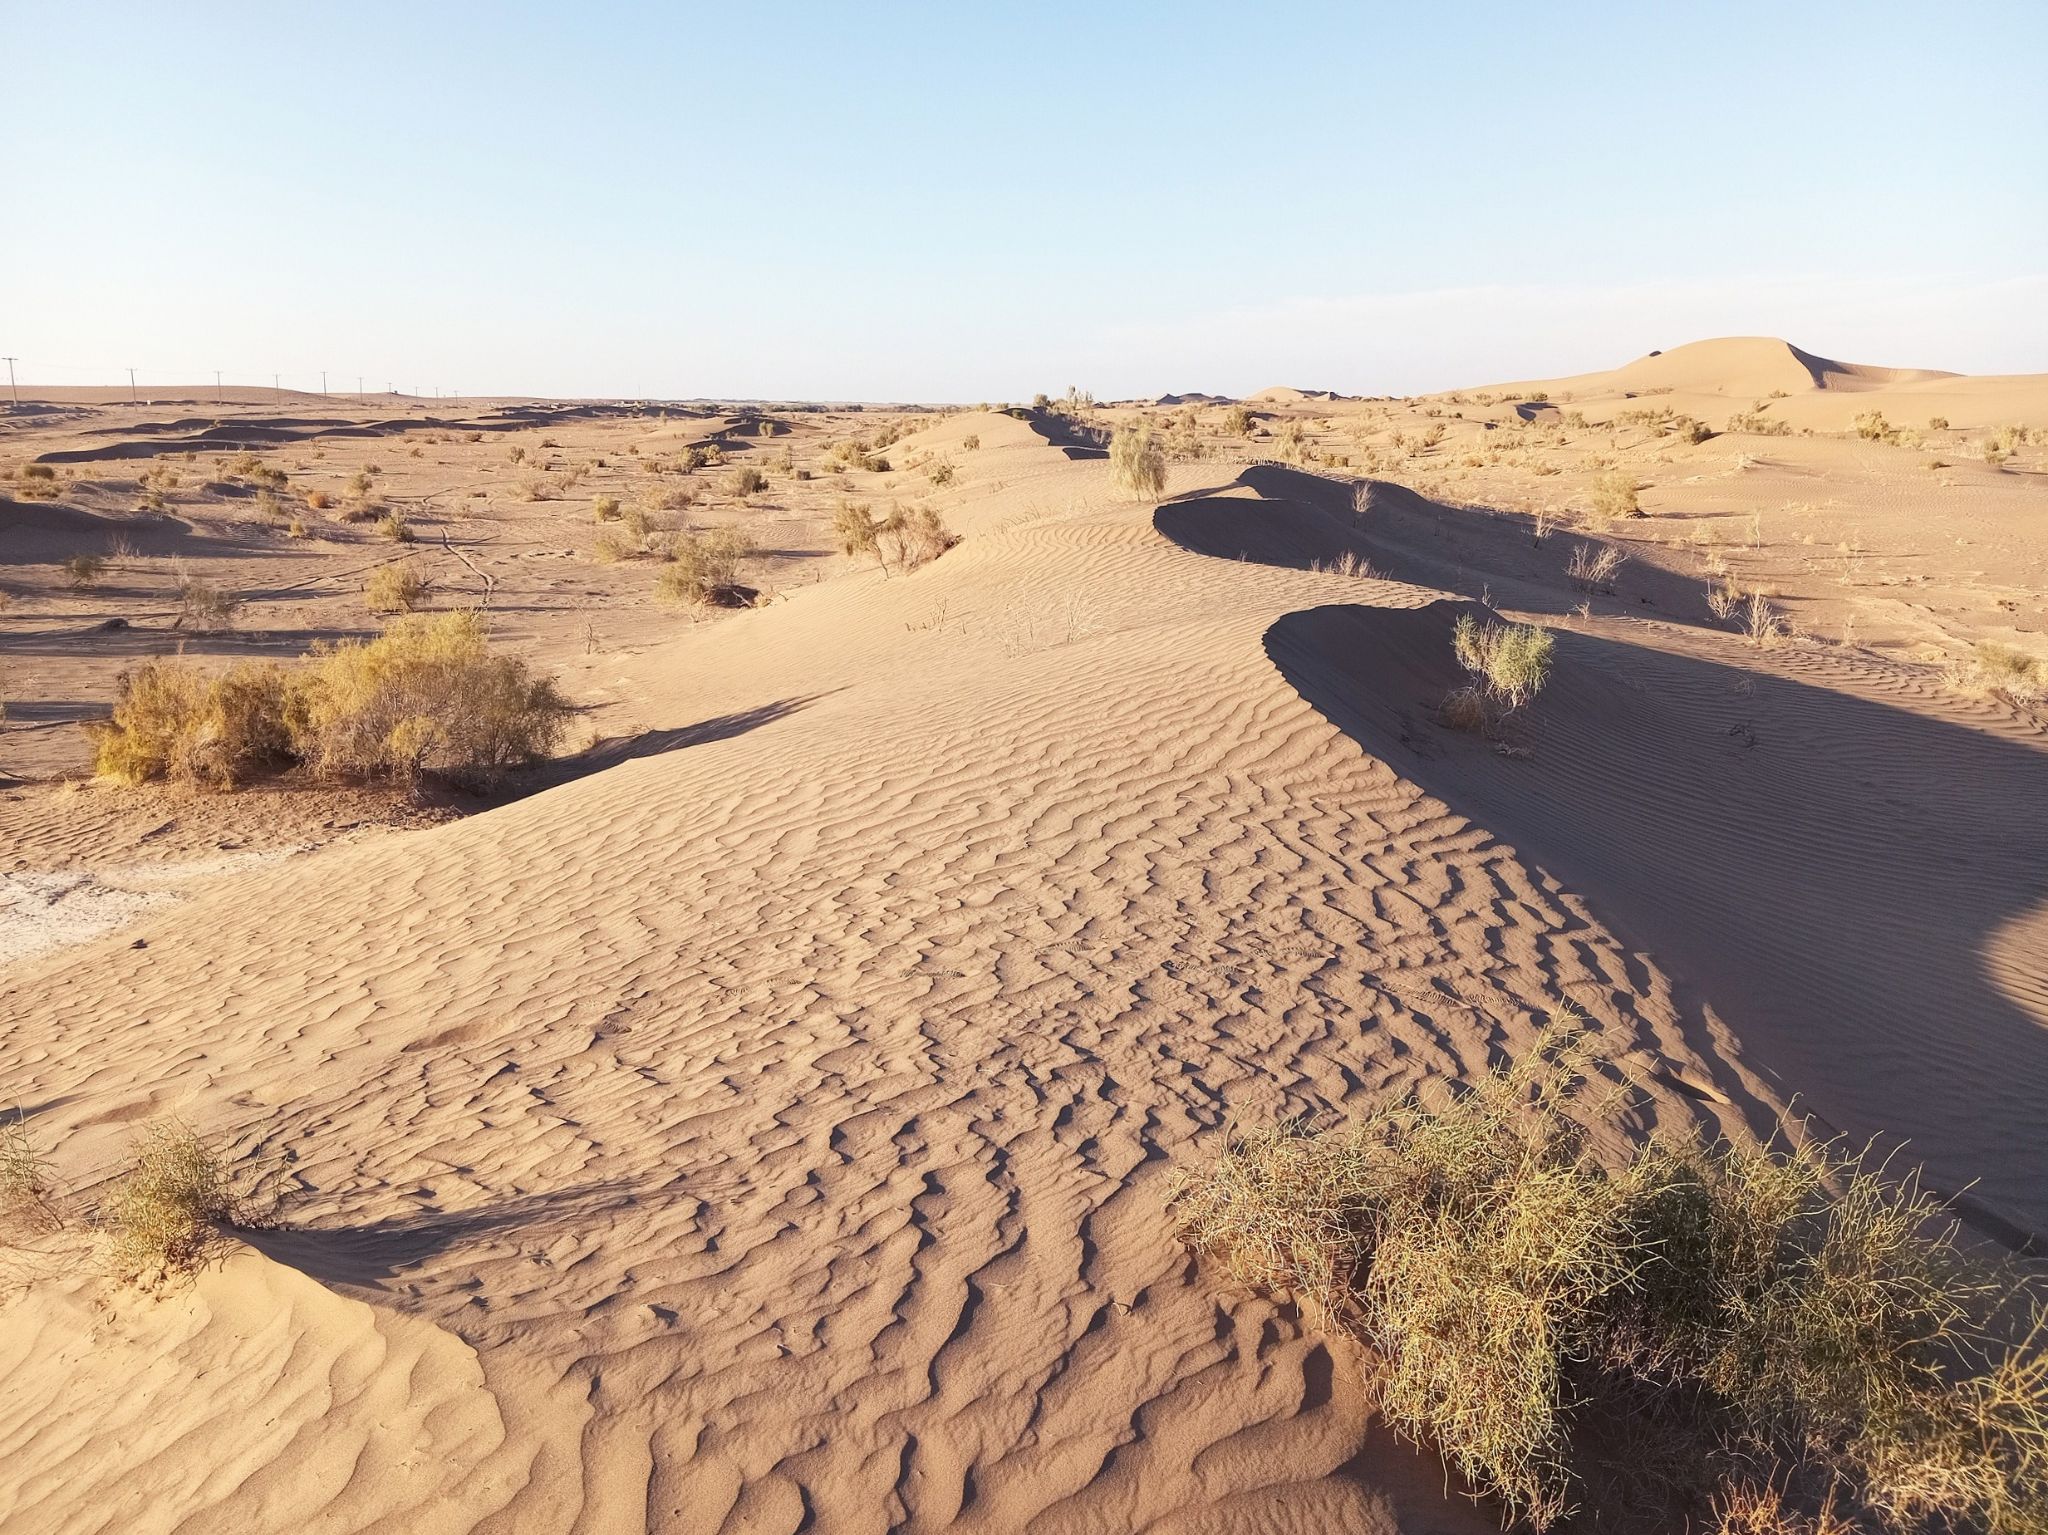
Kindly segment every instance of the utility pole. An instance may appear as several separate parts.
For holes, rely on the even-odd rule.
[[[136,369],[131,367],[126,370],[130,373],[131,387],[131,401],[134,402],[138,398],[136,389],[135,378]]]
[[[273,382],[274,400],[281,404],[281,394],[280,375],[273,373]]]
[[[322,393],[324,397],[328,392],[327,378],[327,370],[322,370],[321,376],[322,378]]]
[[[363,377],[358,375],[358,389],[357,393],[360,399],[364,393],[364,382]]]
[[[18,358],[13,356],[9,356],[5,358],[8,365],[10,392],[14,403],[18,404],[18,390],[15,383],[14,366]]]
[[[222,376],[221,370],[215,370],[216,376],[216,402],[217,406],[223,404],[221,380]]]

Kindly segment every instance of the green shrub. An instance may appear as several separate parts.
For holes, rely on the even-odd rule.
[[[1479,622],[1470,613],[1460,614],[1453,632],[1454,655],[1472,679],[1471,692],[1477,695],[1486,721],[1491,724],[1527,705],[1545,685],[1551,668],[1554,641],[1549,631],[1535,626]]]
[[[1590,1059],[1569,1025],[1520,1063],[1432,1104],[1407,1097],[1345,1127],[1290,1121],[1268,1130],[1230,1132],[1213,1163],[1177,1177],[1171,1196],[1183,1240],[1240,1282],[1293,1296],[1314,1324],[1362,1343],[1368,1400],[1401,1434],[1436,1445],[1466,1479],[1539,1531],[1565,1517],[1584,1495],[1587,1471],[1620,1494],[1633,1482],[1649,1499],[1697,1499],[1755,1478],[1759,1460],[1849,1494],[1878,1522],[1900,1533],[1939,1523],[2000,1532],[2038,1531],[2048,1517],[2048,1359],[2034,1342],[2011,1345],[2015,1276],[1958,1245],[1954,1225],[1914,1184],[1894,1184],[1828,1148],[1760,1149],[1655,1141],[1618,1166],[1595,1159],[1578,1121],[1614,1107],[1584,1100]]]

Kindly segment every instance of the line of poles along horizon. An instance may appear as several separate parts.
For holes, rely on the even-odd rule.
[[[18,355],[0,354],[0,360],[7,364],[10,401],[15,404],[20,404],[19,387],[16,376],[16,365],[22,360]],[[415,387],[405,393],[414,398],[462,399],[458,390],[433,386],[430,396]],[[225,404],[225,370],[212,370],[215,382],[215,404]],[[132,402],[140,403],[138,367],[126,367]],[[275,399],[281,402],[283,393],[281,373],[273,372],[271,387]],[[320,370],[320,395],[329,395],[329,370]],[[357,375],[355,396],[367,398],[365,386],[367,375]],[[399,394],[395,382],[387,379],[385,394]]]

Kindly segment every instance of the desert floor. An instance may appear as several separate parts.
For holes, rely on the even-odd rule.
[[[1230,1122],[1352,1110],[1426,1081],[1468,1079],[1528,1044],[1561,1004],[1586,1015],[1608,1070],[1636,1090],[1598,1134],[1616,1148],[1661,1129],[1899,1139],[1978,1234],[2016,1249],[2048,1235],[2048,712],[1958,683],[1956,667],[1987,641],[2048,658],[2048,381],[1853,370],[1763,339],[1678,347],[1606,374],[1391,401],[1303,393],[1039,412],[303,400],[149,406],[71,399],[0,418],[0,768],[0,1095],[54,1152],[81,1212],[144,1119],[175,1112],[225,1147],[278,1215],[189,1283],[148,1295],[98,1279],[84,1216],[0,1247],[0,1528],[27,1530],[1485,1530],[1498,1523],[1368,1420],[1350,1362],[1278,1299],[1231,1290],[1176,1244],[1166,1193]],[[486,602],[498,641],[555,671],[581,709],[571,753],[491,800],[280,784],[230,796],[90,784],[84,732],[138,657],[279,655],[373,628],[362,583],[381,561],[416,561],[435,607]],[[1454,617],[1475,602],[1555,630],[1557,674],[1502,744],[1444,728]],[[679,527],[740,523],[756,536],[751,606],[691,612],[657,598],[657,558],[598,559],[598,495]],[[831,520],[841,499],[937,507],[961,541],[914,572],[839,553]],[[1175,454],[1161,500],[1115,490],[1098,433],[1144,413]],[[198,627],[177,594],[195,581],[241,597],[232,627]],[[411,543],[342,517],[352,497],[404,515]],[[881,434],[888,469],[853,467],[835,442]],[[1573,578],[1579,548],[1626,556],[1606,577]],[[107,558],[80,586],[65,561]]]

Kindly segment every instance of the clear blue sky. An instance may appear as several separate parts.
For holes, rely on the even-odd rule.
[[[205,380],[319,382],[531,394],[1007,399],[1076,384],[1102,395],[1299,385],[1396,393],[1601,367],[1706,334],[1775,333],[1847,360],[1980,371],[2048,371],[2048,4],[1427,5],[613,4],[80,5],[0,0],[8,146],[0,179],[0,345],[34,382]]]

